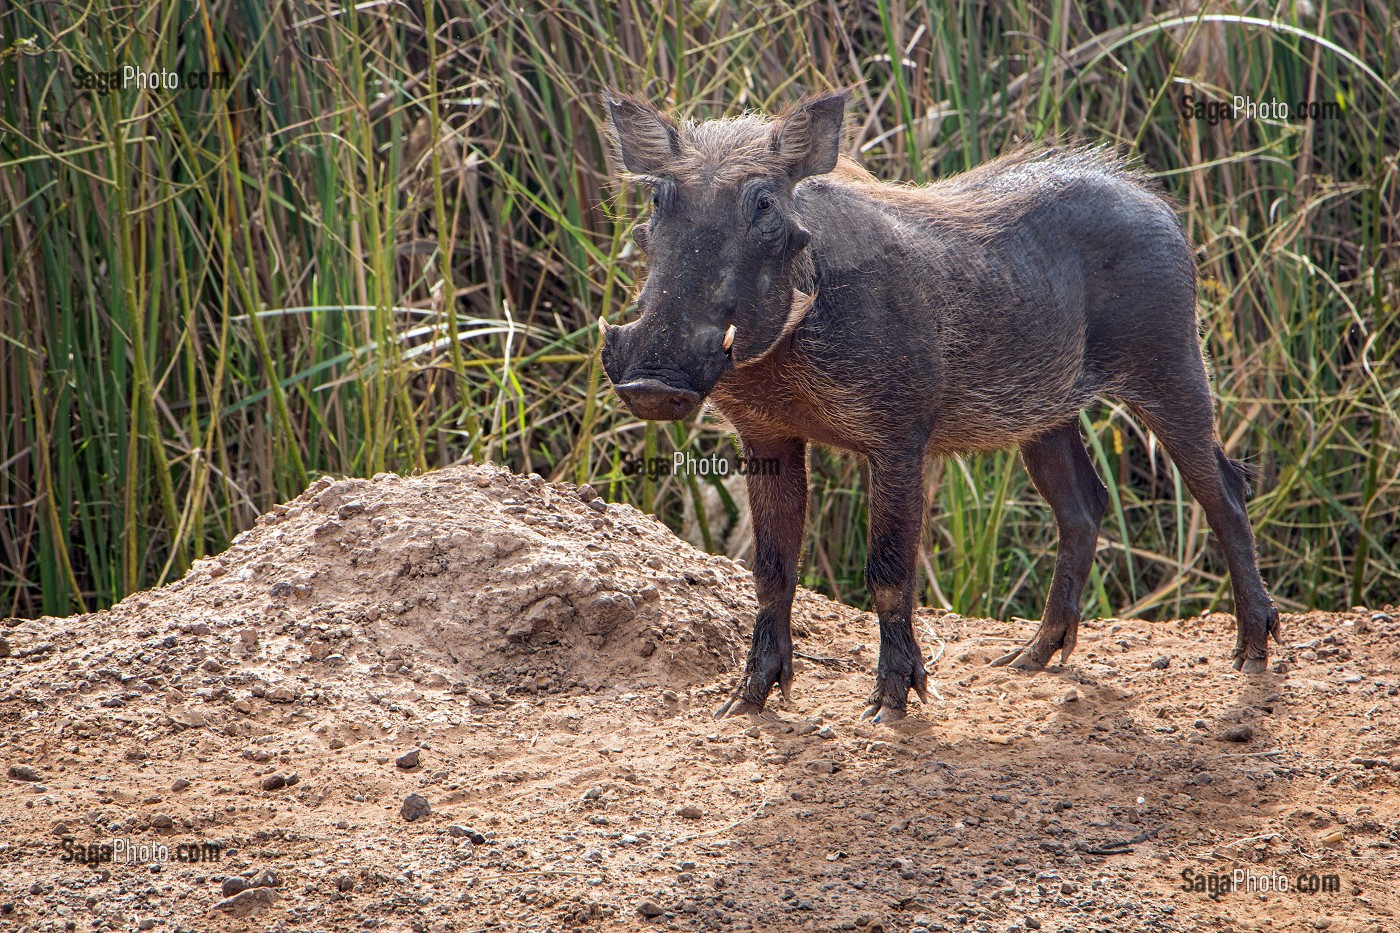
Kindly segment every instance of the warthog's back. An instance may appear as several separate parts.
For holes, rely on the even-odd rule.
[[[939,405],[933,446],[948,449],[1004,448],[1073,416],[1098,393],[1111,393],[1120,373],[1146,353],[1197,351],[1193,261],[1171,206],[1104,150],[1053,150],[1014,153],[962,175],[923,187],[883,184],[847,161],[825,179],[814,179],[801,188],[804,215],[813,217],[823,315],[876,322],[870,327],[910,354],[926,355],[938,383],[911,385],[910,394],[929,393]]]

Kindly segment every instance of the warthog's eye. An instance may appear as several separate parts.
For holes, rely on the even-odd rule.
[[[660,193],[658,189],[653,189],[650,199],[653,209],[659,209],[661,202]]]
[[[760,213],[766,212],[772,208],[773,204],[772,198],[766,194],[760,194],[756,201],[756,210]]]

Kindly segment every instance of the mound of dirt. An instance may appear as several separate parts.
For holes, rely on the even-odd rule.
[[[129,598],[107,611],[62,621],[62,630],[81,639],[89,657],[130,677],[153,667],[169,675],[234,662],[270,689],[299,693],[326,679],[341,683],[396,673],[428,687],[522,693],[691,685],[736,667],[743,648],[741,633],[754,613],[751,576],[739,565],[680,544],[660,522],[626,505],[605,503],[590,487],[546,483],[537,475],[521,477],[493,465],[472,465],[410,477],[382,473],[371,480],[321,478],[292,502],[275,507],[220,555],[197,562],[182,580]],[[52,619],[24,625],[25,630],[53,631]]]
[[[1229,669],[1234,622],[1222,613],[1168,622],[1086,619],[1071,661],[1033,676],[987,666],[1035,626],[920,609],[914,621],[927,653],[933,700],[891,727],[857,719],[873,679],[879,637],[874,617],[799,589],[794,614],[796,688],[761,715],[714,721],[710,714],[732,686],[752,612],[749,576],[734,563],[695,551],[648,517],[574,489],[480,465],[407,478],[319,482],[174,585],[132,597],[110,611],[66,619],[6,620],[0,639],[0,931],[279,931],[840,930],[867,933],[1269,930],[1392,931],[1400,909],[1392,878],[1400,834],[1399,610],[1287,614],[1269,673],[1250,678]]]

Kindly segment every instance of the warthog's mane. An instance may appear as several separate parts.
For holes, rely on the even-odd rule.
[[[804,184],[841,184],[858,189],[868,197],[902,213],[979,238],[990,237],[1049,199],[1070,195],[1081,182],[1111,178],[1120,179],[1159,199],[1166,195],[1124,156],[1108,145],[1079,146],[1055,143],[1023,145],[969,170],[922,185],[879,180],[851,157],[843,154],[833,172],[806,180]],[[750,176],[780,173],[782,164],[773,148],[773,130],[789,111],[773,117],[752,112],[726,118],[687,122],[679,126],[681,154],[671,157],[670,175],[691,182],[733,185]]]

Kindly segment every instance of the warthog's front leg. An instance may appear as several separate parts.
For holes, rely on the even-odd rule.
[[[733,694],[715,713],[715,717],[761,711],[775,682],[787,697],[793,676],[790,617],[797,581],[797,571],[805,525],[808,498],[805,443],[797,438],[773,442],[745,442],[744,455],[751,468],[746,480],[754,533],[754,575],[759,607],[745,669]]]
[[[866,574],[867,586],[878,614],[881,641],[876,683],[861,718],[873,716],[876,723],[904,718],[908,691],[912,687],[927,704],[927,679],[919,646],[913,633],[912,618],[915,567],[921,532],[924,507],[922,447],[869,459],[869,532]]]

